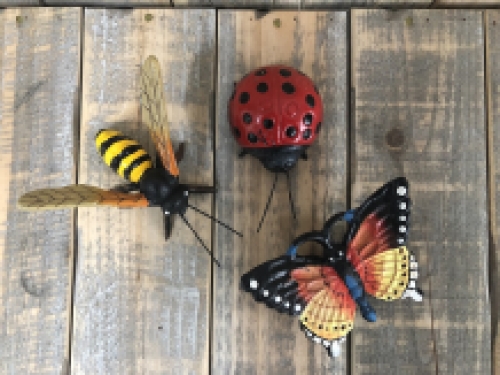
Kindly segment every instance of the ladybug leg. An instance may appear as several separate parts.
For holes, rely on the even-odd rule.
[[[247,153],[247,151],[243,150],[242,149],[238,155],[239,159],[240,158],[244,157]]]
[[[304,160],[308,160],[308,156],[306,152],[305,151],[301,154],[301,158]]]

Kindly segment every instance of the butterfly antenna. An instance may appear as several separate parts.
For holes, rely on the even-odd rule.
[[[217,267],[221,267],[221,266],[218,260],[214,257],[212,253],[204,243],[203,241],[195,230],[188,221],[185,216],[179,213],[179,215],[184,222],[193,233],[198,240],[210,256],[213,262],[214,262],[219,266]]]
[[[222,226],[236,234],[241,237],[243,237],[242,233],[239,232],[234,229],[228,225],[209,214],[192,205],[188,204],[188,206],[197,212],[209,218],[217,223]]]
[[[270,203],[274,192],[276,188],[278,176],[278,173],[275,173],[275,177],[271,191],[267,201],[266,206],[260,221],[258,227],[257,232],[259,232],[261,228],[263,222],[269,208]]]
[[[288,189],[289,191],[289,199],[291,210],[294,220],[296,220],[296,212],[295,207],[292,196],[292,192],[290,176],[289,172],[287,171],[286,173]]]

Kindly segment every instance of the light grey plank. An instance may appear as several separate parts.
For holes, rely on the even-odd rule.
[[[74,374],[208,374],[209,317],[211,261],[190,231],[179,219],[174,222],[174,233],[169,241],[165,243],[161,210],[157,208],[123,210],[99,207],[78,210],[79,255],[76,273],[72,365]],[[172,141],[175,147],[181,141],[187,142],[186,158],[179,164],[181,182],[213,184],[212,155],[213,136],[210,118],[214,77],[213,70],[215,51],[215,10],[174,10],[170,9],[118,10],[87,9],[85,15],[85,44],[83,69],[83,94],[79,182],[109,188],[124,181],[103,163],[94,146],[94,137],[99,128],[110,127],[120,130],[139,140],[152,153],[154,148],[146,127],[139,122],[140,66],[149,54],[156,55],[162,67]],[[211,245],[211,222],[204,217],[188,212],[188,218],[207,244]],[[194,197],[191,203],[211,213],[211,196]]]
[[[219,11],[219,44],[216,145],[216,178],[219,189],[216,202],[216,211],[219,218],[232,224],[244,233],[244,239],[235,238],[223,229],[216,228],[215,250],[224,266],[215,271],[214,292],[212,368],[214,374],[346,374],[345,350],[341,357],[333,360],[328,357],[324,348],[309,341],[299,329],[297,319],[280,314],[254,301],[250,295],[239,290],[240,276],[261,263],[284,253],[295,236],[322,226],[325,219],[335,212],[345,210],[347,109],[347,53],[346,12],[272,12],[258,19],[253,11]],[[285,177],[281,176],[261,232],[256,232],[260,217],[264,209],[274,176],[263,168],[259,162],[249,156],[238,159],[239,148],[231,133],[227,118],[227,105],[233,89],[233,84],[254,68],[272,63],[283,63],[300,69],[314,80],[323,96],[325,112],[322,131],[316,143],[308,149],[309,161],[300,161],[291,173],[293,194],[297,209],[298,221],[295,225],[290,211]]]
[[[80,25],[81,11],[77,9],[22,8],[0,10],[0,21],[0,172],[0,348],[0,374],[62,374],[66,369],[69,352],[68,344],[71,279],[73,261],[72,216],[70,211],[57,211],[50,213],[27,213],[17,209],[17,198],[30,189],[68,184],[75,181],[74,124],[77,114],[79,81]]]
[[[493,370],[496,375],[500,370],[500,345],[498,336],[500,303],[499,294],[499,246],[498,248],[500,221],[500,212],[497,207],[500,200],[499,192],[500,162],[500,156],[497,150],[500,144],[500,24],[500,11],[490,11],[485,12],[486,38],[486,79],[488,99],[489,158],[489,166],[490,178],[489,182],[490,192],[491,233],[490,258],[489,260],[490,270],[492,317]]]
[[[353,334],[353,371],[357,374],[489,374],[491,369],[490,303],[488,296],[488,254],[484,69],[484,32],[481,12],[471,11],[432,11],[424,10],[391,12],[379,10],[354,10],[352,16],[352,68],[355,105],[352,160],[353,196],[355,204],[390,178],[399,175],[408,176],[413,202],[409,247],[415,252],[420,263],[420,283],[425,294],[423,304],[406,300],[389,303],[374,301],[379,320],[376,324],[358,321]]]

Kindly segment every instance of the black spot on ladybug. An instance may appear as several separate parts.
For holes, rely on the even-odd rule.
[[[295,87],[290,82],[286,82],[282,84],[282,90],[287,94],[293,94],[295,91]]]
[[[274,123],[272,119],[264,119],[263,124],[264,128],[269,129],[271,129],[273,127]]]
[[[316,127],[315,133],[318,134],[320,132],[322,124],[323,123],[319,122]]]
[[[252,116],[248,113],[244,113],[243,116],[243,122],[247,124],[250,124],[252,121]]]
[[[241,133],[239,129],[234,127],[232,128],[233,132],[233,133],[236,138],[240,138],[241,137]]]
[[[250,133],[249,132],[248,137],[249,142],[254,143],[256,143],[258,139],[256,135],[252,133]]]
[[[314,97],[312,95],[308,94],[305,99],[307,104],[312,108],[314,108],[315,102]]]
[[[297,133],[297,129],[295,127],[291,126],[286,129],[286,134],[289,138],[293,138],[295,137]]]
[[[249,101],[250,97],[250,94],[247,92],[242,92],[240,95],[239,100],[241,104],[245,104]]]
[[[290,70],[286,69],[280,69],[280,75],[284,77],[290,77],[291,75],[292,74]]]
[[[306,129],[303,133],[303,139],[306,140],[310,138],[311,137],[311,133],[312,133],[310,129]]]
[[[257,85],[257,91],[261,93],[264,93],[268,91],[268,85],[264,82],[262,82]]]
[[[306,126],[310,126],[312,124],[313,116],[312,114],[307,114],[303,117],[303,121]]]
[[[257,76],[262,76],[266,75],[267,71],[266,73],[266,69],[261,69],[255,72],[256,77]]]

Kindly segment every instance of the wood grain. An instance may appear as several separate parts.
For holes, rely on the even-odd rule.
[[[484,68],[484,36],[481,12],[459,10],[433,11],[422,10],[393,12],[378,10],[354,10],[352,14],[352,67],[355,104],[352,159],[353,197],[356,204],[391,177],[404,174],[409,180],[413,206],[409,246],[415,252],[420,263],[420,284],[425,294],[423,304],[407,300],[390,303],[375,301],[374,306],[378,314],[378,323],[372,324],[358,320],[353,336],[353,371],[357,374],[487,374],[491,372],[490,304],[488,296],[488,253]],[[388,147],[388,138],[400,139]]]
[[[425,7],[431,4],[433,0],[303,0],[303,7],[306,8],[326,8],[324,7],[333,8],[331,7],[342,8],[371,7],[378,8],[382,7],[393,8],[418,7]]]
[[[499,293],[499,255],[500,212],[498,205],[500,201],[499,183],[500,171],[500,156],[497,151],[500,144],[500,11],[485,11],[486,53],[486,81],[488,104],[488,120],[489,172],[490,212],[491,238],[489,259],[490,271],[492,325],[493,365],[493,374],[500,374],[500,342],[498,337],[500,304]]]
[[[73,128],[77,113],[79,81],[80,27],[81,10],[77,9],[20,8],[0,10],[0,88],[0,273],[0,374],[56,374],[65,373],[69,354],[69,313],[73,258],[72,216],[70,211],[39,212],[29,213],[17,209],[17,199],[25,192],[31,189],[64,185],[75,181],[75,168]]]
[[[434,7],[439,8],[455,7],[459,8],[461,7],[482,8],[489,7],[487,8],[495,7],[499,7],[500,3],[496,0],[436,0],[433,4]]]
[[[341,358],[329,359],[324,348],[309,341],[299,329],[297,318],[282,315],[255,302],[250,295],[238,290],[241,275],[261,263],[285,252],[293,238],[302,233],[322,226],[326,218],[335,212],[344,210],[346,203],[345,189],[346,185],[347,77],[346,12],[273,12],[258,19],[253,11],[220,11],[218,34],[218,74],[216,152],[216,178],[219,189],[216,202],[217,216],[245,233],[242,240],[232,236],[223,229],[216,228],[215,250],[224,267],[215,271],[214,292],[212,369],[214,374],[346,374],[345,350]],[[254,68],[272,63],[283,63],[302,70],[315,81],[323,98],[325,110],[324,124],[319,141],[308,149],[309,161],[302,161],[291,171],[293,196],[297,207],[297,224],[293,220],[289,206],[285,177],[281,176],[261,232],[257,233],[256,229],[272,185],[273,174],[265,170],[257,160],[249,156],[238,158],[239,148],[231,133],[227,118],[227,104],[233,89],[233,84]]]
[[[149,7],[147,6],[156,7],[169,7],[173,4],[171,0],[44,0],[44,5],[55,6],[87,6],[112,7],[126,8],[139,7]]]
[[[172,0],[174,7],[209,7],[236,8],[240,7],[253,8],[264,8],[268,9],[273,7],[273,0],[209,0]]]
[[[72,362],[72,373],[115,374],[208,374],[209,336],[209,317],[211,266],[210,259],[196,239],[180,219],[174,220],[173,237],[166,243],[164,239],[162,214],[160,208],[125,209],[101,208],[78,209],[79,255],[76,276]],[[215,49],[215,10],[175,10],[169,9],[133,10],[87,9],[85,13],[85,37],[83,71],[83,99],[81,119],[81,150],[79,182],[109,188],[124,181],[105,164],[95,150],[94,137],[99,128],[117,129],[137,139],[153,155],[154,147],[146,127],[139,122],[140,66],[150,53],[156,55],[162,67],[171,138],[175,148],[182,141],[187,142],[185,158],[179,165],[181,182],[205,184],[213,184],[213,127],[211,122]],[[187,217],[207,245],[211,245],[211,221],[188,210]],[[212,197],[204,195],[190,199],[190,203],[210,213]]]
[[[41,5],[40,0],[0,0],[0,7],[8,7],[27,6],[34,6]]]

